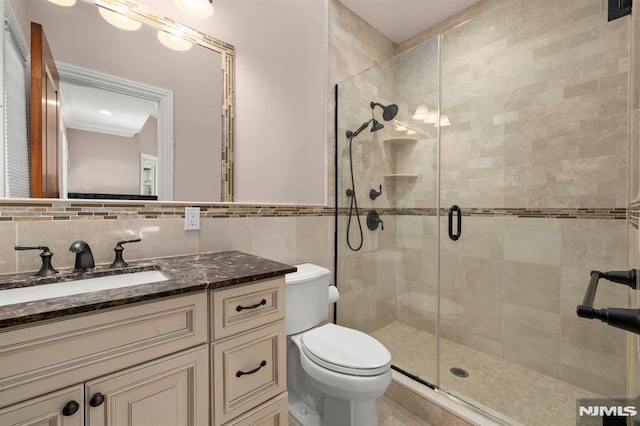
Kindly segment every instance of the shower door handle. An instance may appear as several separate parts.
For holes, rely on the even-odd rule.
[[[449,210],[448,215],[448,232],[450,240],[456,241],[460,238],[461,234],[462,220],[462,213],[460,207],[454,204]],[[453,232],[453,216],[455,212],[457,215],[457,229],[455,235]]]

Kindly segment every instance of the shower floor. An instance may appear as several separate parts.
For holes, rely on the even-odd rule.
[[[597,398],[601,396],[591,392],[502,359],[470,348],[446,339],[441,339],[440,387],[450,393],[458,396],[491,413],[500,413],[501,418],[507,417],[508,424],[521,423],[527,425],[558,425],[562,426],[576,424],[576,398]],[[370,334],[380,341],[391,351],[394,365],[430,382],[435,382],[434,372],[436,367],[436,337],[432,334],[396,321]],[[462,368],[470,374],[465,378],[455,376],[449,370],[454,367]]]

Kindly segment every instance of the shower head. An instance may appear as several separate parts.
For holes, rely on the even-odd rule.
[[[374,132],[379,130],[383,128],[384,126],[376,120],[374,119],[371,121],[373,122],[371,130],[371,132]]]
[[[347,130],[346,135],[347,139],[352,139],[354,138],[369,126],[369,124],[373,123],[371,130],[371,132],[375,132],[383,128],[384,127],[381,123],[376,120],[372,118],[361,125],[357,130],[353,131]]]
[[[383,118],[385,121],[389,121],[393,119],[394,119],[398,112],[398,106],[395,104],[391,104],[387,106],[385,106],[379,103],[371,101],[370,106],[372,110],[377,106],[381,107],[383,110]]]

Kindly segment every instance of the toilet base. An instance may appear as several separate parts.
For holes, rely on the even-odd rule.
[[[288,401],[289,408],[288,409],[290,415],[302,426],[321,426],[320,414],[313,410],[299,398],[295,395],[289,392]]]
[[[333,398],[325,395],[323,399],[323,416],[313,410],[299,398],[295,395],[289,392],[289,414],[302,426],[378,426],[377,405],[375,400],[356,401]]]
[[[375,399],[359,400],[345,400],[335,398],[325,395],[323,410],[323,415],[321,421],[321,426],[378,426],[377,404]]]

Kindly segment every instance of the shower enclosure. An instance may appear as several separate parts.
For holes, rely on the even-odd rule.
[[[547,0],[532,2],[506,1],[467,22],[337,85],[336,173],[337,195],[337,284],[342,292],[336,315],[338,323],[370,333],[390,349],[395,367],[447,392],[511,424],[575,425],[577,399],[626,395],[626,333],[599,322],[576,317],[591,271],[627,268],[628,112],[629,20],[607,22],[605,2],[597,0],[574,1],[560,12]],[[601,285],[596,305],[625,307],[630,296],[625,286]],[[392,121],[381,120],[379,111],[373,111],[383,128],[365,129],[352,138],[354,131],[373,117],[370,102],[400,107]],[[351,206],[355,196],[358,202],[359,223]]]

